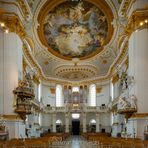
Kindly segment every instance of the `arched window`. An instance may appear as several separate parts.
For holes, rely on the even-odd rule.
[[[97,85],[94,84],[90,85],[89,90],[89,105],[92,106],[96,106],[96,86]]]
[[[61,125],[62,123],[62,121],[58,119],[56,122],[57,125]]]
[[[90,122],[91,125],[95,125],[96,124],[96,120],[95,119],[91,119]]]
[[[80,118],[80,114],[78,113],[73,113],[72,115],[72,119],[79,119]]]
[[[56,107],[60,107],[63,106],[63,100],[62,87],[61,85],[57,85],[56,88]]]
[[[72,87],[72,92],[79,92],[79,87]]]

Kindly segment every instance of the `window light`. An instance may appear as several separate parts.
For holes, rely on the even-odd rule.
[[[72,92],[79,92],[79,87],[72,87]]]
[[[79,119],[80,118],[80,114],[76,113],[73,113],[72,116],[73,119]]]

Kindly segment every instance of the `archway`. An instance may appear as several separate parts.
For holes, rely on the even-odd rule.
[[[96,132],[96,120],[95,119],[91,119],[89,123],[90,131],[91,132]]]
[[[56,129],[57,133],[61,133],[63,131],[62,126],[62,122],[59,118],[56,122]]]
[[[78,113],[73,113],[72,116],[72,134],[75,135],[79,135],[80,133],[80,122],[79,117],[80,119],[80,114]]]

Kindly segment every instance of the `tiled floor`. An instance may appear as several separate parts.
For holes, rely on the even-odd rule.
[[[96,143],[87,141],[87,140],[80,136],[72,136],[67,139],[67,140],[60,142],[55,143],[52,148],[96,148],[97,146],[97,144]]]

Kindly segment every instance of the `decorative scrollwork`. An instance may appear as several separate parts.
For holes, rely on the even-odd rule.
[[[117,112],[121,114],[124,114],[127,121],[129,117],[131,117],[133,113],[137,112],[137,106],[136,102],[137,100],[135,96],[136,95],[132,95],[127,98],[123,97],[119,99],[117,106]]]
[[[33,100],[35,96],[34,93],[33,85],[30,73],[28,73],[25,75],[25,79],[20,81],[19,82],[18,87],[12,92],[16,95],[16,99],[15,112],[19,114],[21,118],[25,121],[26,120],[26,116],[27,114],[31,114],[31,100]]]

